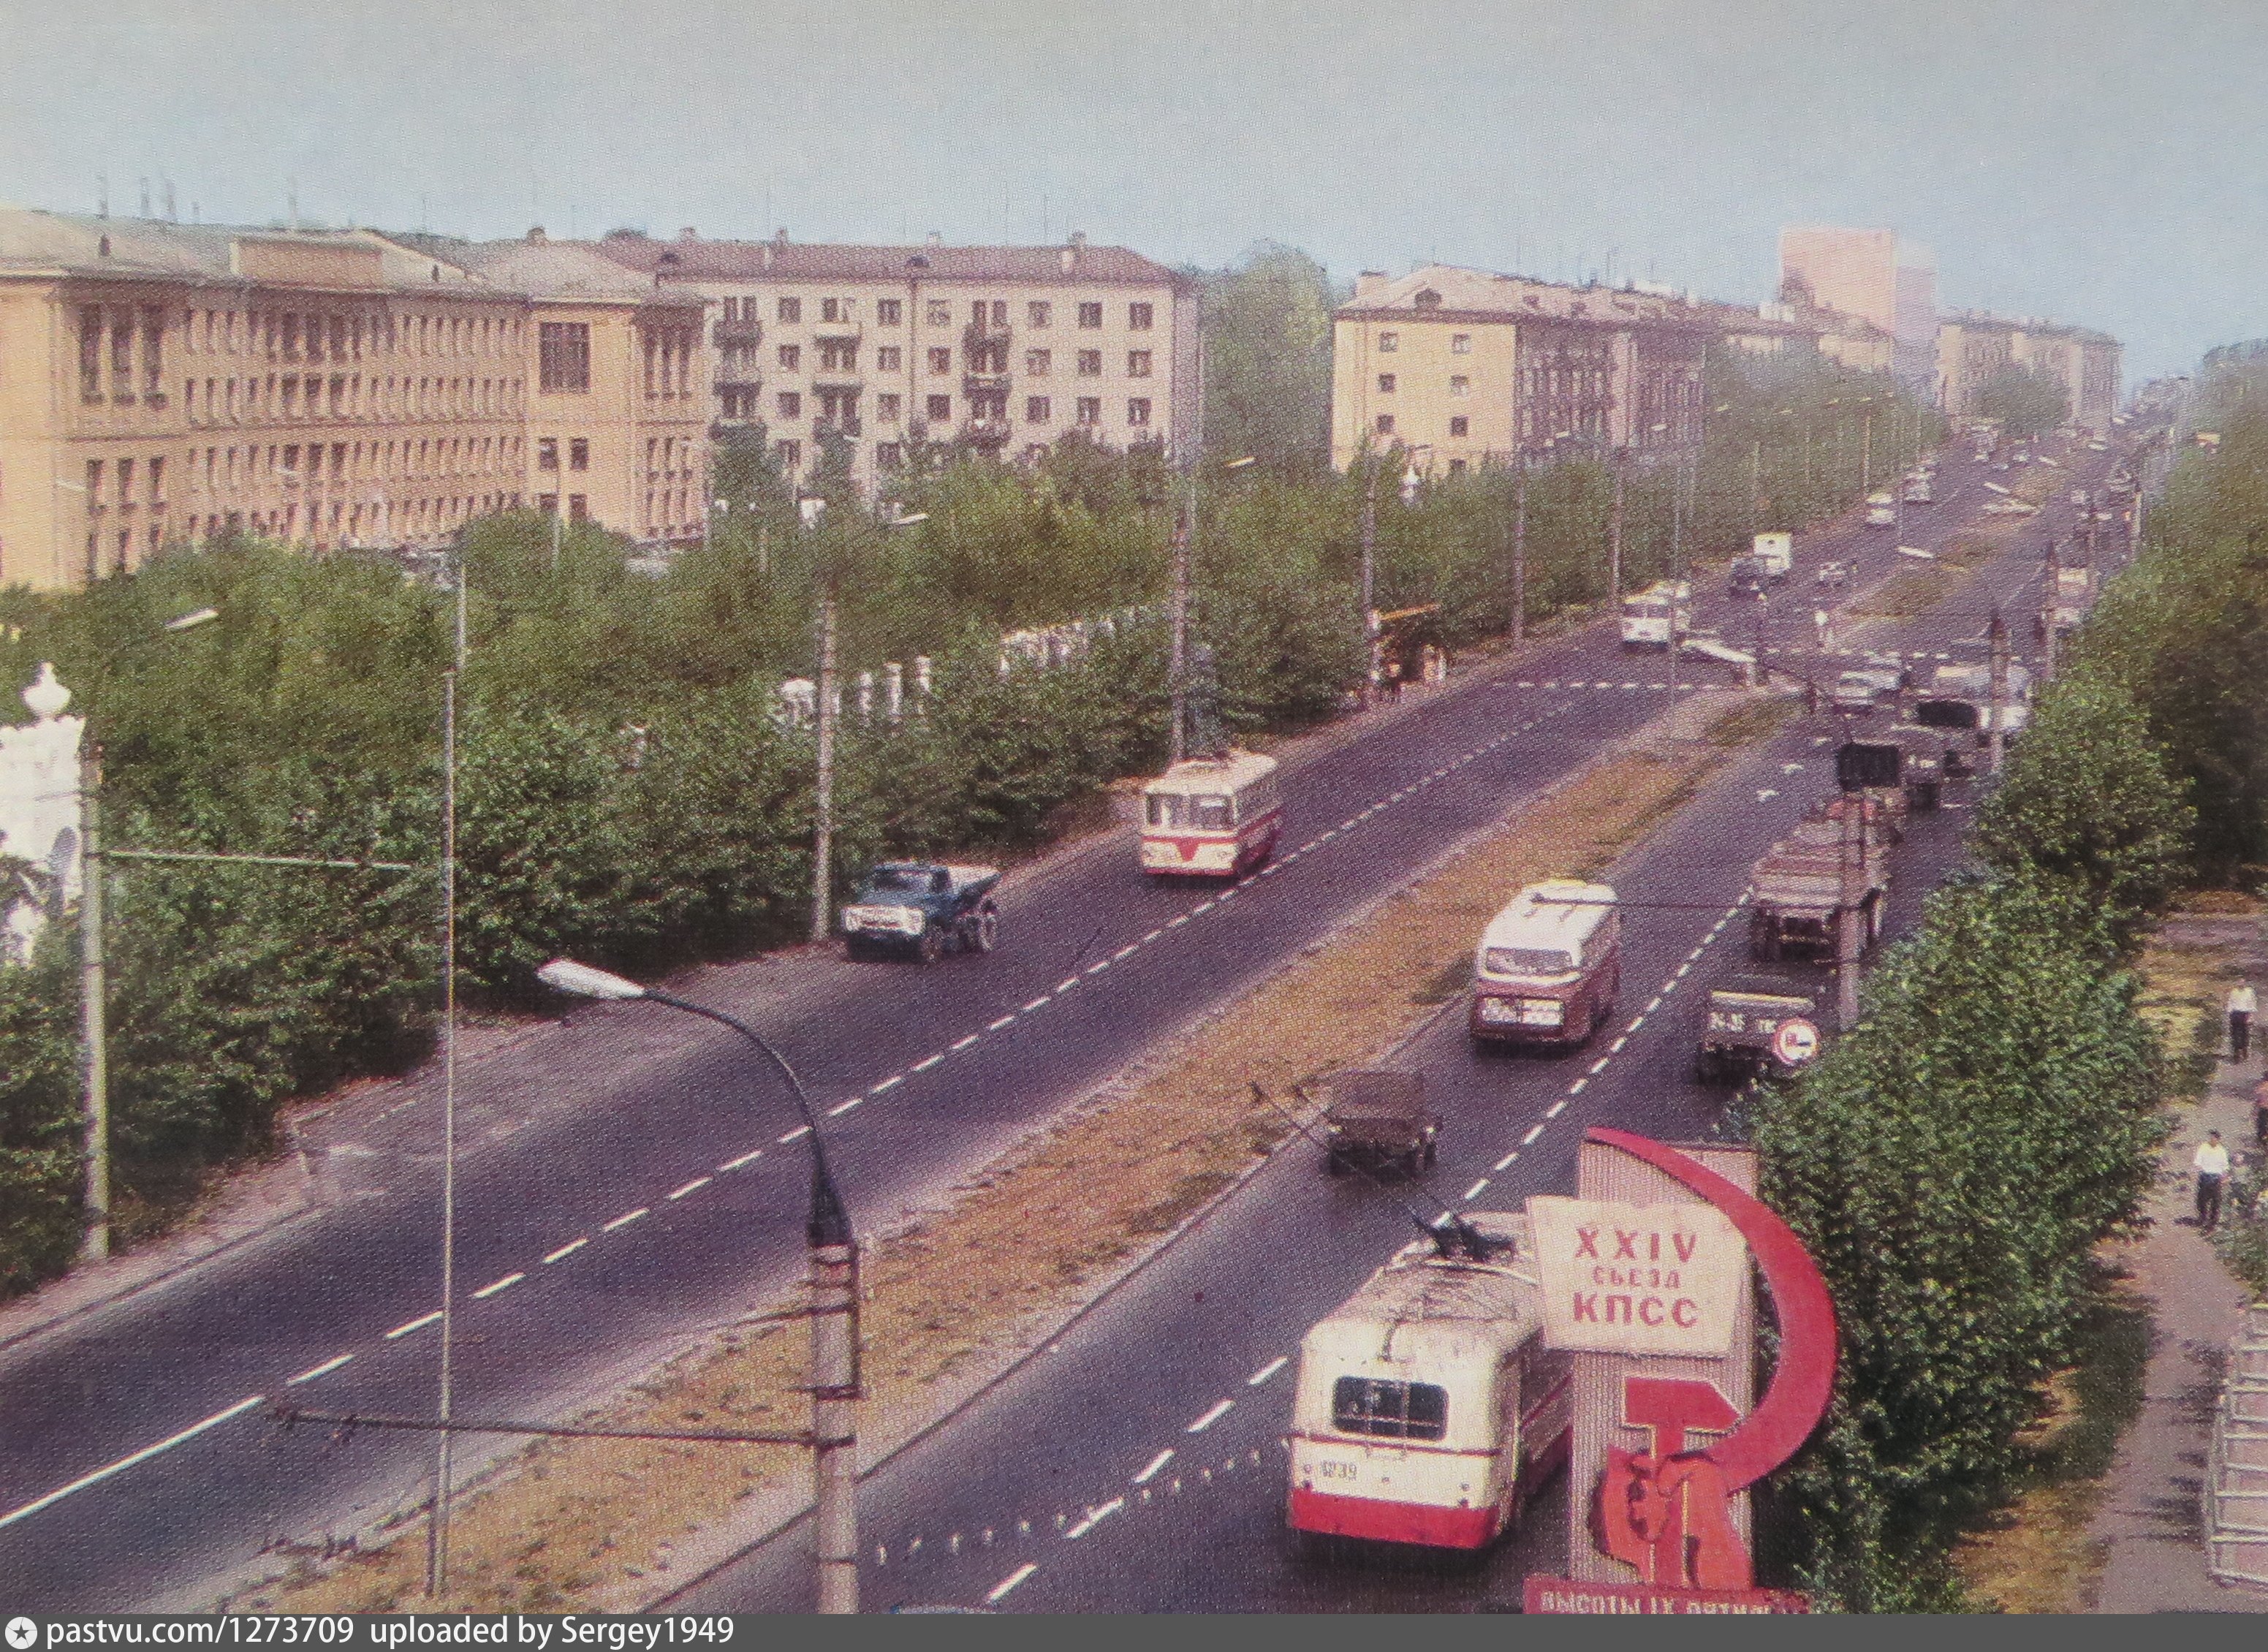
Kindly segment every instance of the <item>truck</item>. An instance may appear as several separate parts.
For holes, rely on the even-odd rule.
[[[1971,662],[1938,666],[1927,690],[1913,704],[1913,722],[1929,728],[1973,731],[1977,746],[1987,745],[1993,724],[1989,664]],[[2012,662],[2006,668],[2000,721],[2005,736],[2012,740],[2028,726],[2031,692],[2029,670]]]
[[[1879,935],[1889,888],[1887,846],[1845,842],[1839,825],[1832,832],[1800,831],[1778,843],[1756,862],[1751,873],[1750,953],[1757,962],[1772,962],[1800,953],[1833,958],[1838,955],[1841,924],[1858,923],[1861,951]],[[1855,910],[1845,912],[1843,896],[1846,868],[1854,879]]]
[[[2053,591],[2049,594],[2046,610],[2034,616],[2035,638],[2044,641],[2051,616],[2058,638],[2068,637],[2084,622],[2095,601],[2096,592],[2096,572],[2089,565],[2062,565],[2056,568]]]
[[[867,872],[853,901],[841,911],[846,955],[857,961],[894,955],[932,964],[949,951],[990,953],[998,944],[1000,924],[997,891],[1003,874],[996,867],[908,861],[878,863]]]
[[[1327,1172],[1336,1177],[1357,1167],[1376,1171],[1391,1167],[1412,1179],[1435,1162],[1441,1118],[1425,1104],[1423,1074],[1413,1072],[1349,1069],[1325,1080],[1326,1103],[1322,1116]]]
[[[1787,531],[1757,533],[1753,538],[1751,555],[1762,566],[1768,578],[1775,584],[1786,579],[1792,571],[1793,561],[1793,535]]]
[[[1735,597],[1757,596],[1764,594],[1772,579],[1763,559],[1751,556],[1732,557],[1727,570],[1728,594]]]
[[[1286,1523],[1306,1541],[1353,1540],[1469,1553],[1483,1550],[1516,1524],[1525,1503],[1568,1460],[1572,1428],[1572,1355],[1546,1348],[1533,1238],[1525,1214],[1473,1210],[1462,1221],[1483,1244],[1459,1250],[1423,1238],[1404,1248],[1306,1334],[1300,1344],[1286,1449],[1289,1459]]]
[[[1742,1083],[1760,1076],[1785,1077],[1806,1066],[1816,1050],[1815,1038],[1808,1048],[1793,1039],[1782,1041],[1776,1036],[1783,1021],[1798,1020],[1816,1023],[1817,995],[1814,989],[1783,975],[1755,973],[1737,975],[1711,987],[1696,1060],[1695,1080],[1704,1084]]]
[[[1664,579],[1623,597],[1620,619],[1620,641],[1624,651],[1645,648],[1666,651],[1691,629],[1692,586],[1687,582]]]

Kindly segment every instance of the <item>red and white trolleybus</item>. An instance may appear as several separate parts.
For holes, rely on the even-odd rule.
[[[1275,850],[1281,826],[1282,811],[1276,760],[1264,755],[1233,750],[1216,756],[1181,760],[1144,787],[1141,864],[1145,872],[1157,875],[1204,875],[1233,878],[1266,861]]]

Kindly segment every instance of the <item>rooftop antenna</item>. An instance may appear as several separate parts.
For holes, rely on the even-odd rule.
[[[1042,246],[1049,245],[1049,203],[1048,195],[1042,191],[1042,233],[1040,240]]]
[[[107,218],[108,215],[108,193],[107,174],[98,174],[98,217]]]
[[[162,179],[162,185],[165,215],[167,222],[179,223],[174,186],[170,179]]]
[[[426,193],[421,191],[418,196],[418,219],[420,234],[430,232],[429,198]]]

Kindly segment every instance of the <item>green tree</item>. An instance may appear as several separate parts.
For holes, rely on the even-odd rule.
[[[2044,368],[2010,362],[1984,380],[1974,392],[1974,411],[1981,417],[1999,420],[2006,434],[2015,440],[2028,440],[2063,424],[2072,413],[2069,394],[2060,377]]]
[[[1265,240],[1252,247],[1239,264],[1206,279],[1204,291],[1204,329],[1206,355],[1205,446],[1213,454],[1252,455],[1286,473],[1314,472],[1329,464],[1332,313],[1336,299],[1324,269],[1302,251]]]

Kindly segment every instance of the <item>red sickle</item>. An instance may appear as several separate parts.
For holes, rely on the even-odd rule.
[[[1794,1234],[1777,1214],[1751,1195],[1686,1154],[1648,1138],[1596,1125],[1584,1138],[1629,1154],[1695,1191],[1722,1211],[1754,1250],[1770,1288],[1781,1330],[1780,1353],[1765,1394],[1736,1431],[1697,1454],[1722,1471],[1727,1493],[1741,1490],[1789,1459],[1800,1449],[1822,1415],[1831,1397],[1837,1360],[1837,1328],[1830,1299],[1815,1265]]]

